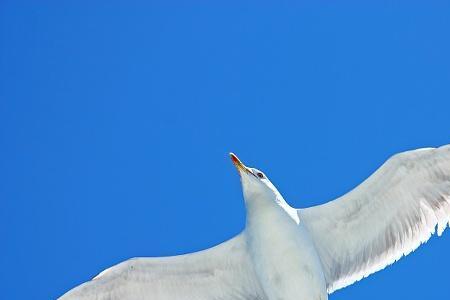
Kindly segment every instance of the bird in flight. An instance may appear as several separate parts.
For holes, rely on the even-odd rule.
[[[229,154],[240,175],[246,209],[246,225],[244,230],[235,237],[212,248],[198,252],[179,256],[150,258],[133,258],[103,271],[93,279],[67,292],[60,299],[96,300],[105,299],[140,300],[298,300],[325,300],[333,292],[386,267],[426,242],[435,231],[440,236],[450,221],[450,145],[437,148],[428,148],[404,152],[391,157],[371,176],[350,192],[328,203],[308,208],[297,209],[290,206],[264,173],[257,169],[245,166],[234,153]]]

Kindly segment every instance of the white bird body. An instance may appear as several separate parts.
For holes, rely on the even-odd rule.
[[[248,222],[246,233],[250,254],[257,276],[268,299],[284,299],[288,300],[301,299],[327,299],[326,285],[321,265],[313,244],[304,226],[298,224],[280,207],[273,207],[269,210],[278,210],[274,212],[264,212],[259,216],[254,216],[255,220]]]
[[[264,292],[268,299],[282,299],[286,300],[307,299],[313,299],[322,300],[327,299],[326,285],[321,265],[317,253],[305,227],[300,222],[295,210],[288,205],[279,193],[261,193],[256,195],[248,192],[247,184],[248,178],[243,177],[244,196],[247,207],[247,222],[245,232],[252,261],[259,281]]]
[[[295,209],[289,206],[267,177],[258,170],[246,167],[232,154],[233,161],[240,173],[247,213],[246,227],[243,232],[230,240],[210,249],[186,255],[162,258],[138,258],[129,260],[107,269],[93,279],[71,290],[59,299],[66,300],[114,300],[282,300],[326,300],[329,294],[377,271],[406,255],[428,240],[434,232],[441,234],[450,221],[450,145],[438,148],[421,149],[397,154],[390,159],[362,184],[342,197],[325,204],[303,209]]]

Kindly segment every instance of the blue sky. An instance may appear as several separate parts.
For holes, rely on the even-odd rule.
[[[228,151],[236,152],[247,164],[264,170],[292,206],[303,207],[325,202],[346,192],[364,179],[392,154],[409,149],[450,143],[450,4],[441,2],[403,1],[339,1],[285,1],[270,5],[259,2],[229,2],[222,4],[155,1],[124,3],[105,1],[66,1],[0,1],[0,232],[1,240],[0,255],[2,299],[52,299],[110,266],[130,257],[173,255],[207,248],[231,237],[244,229],[245,213],[238,176],[228,158]],[[330,299],[444,299],[450,292],[448,283],[450,233],[446,232],[441,239],[434,238],[416,252],[387,269],[332,295]]]

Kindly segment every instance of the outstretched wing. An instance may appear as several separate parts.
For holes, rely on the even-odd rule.
[[[369,178],[349,193],[326,204],[298,210],[299,219],[309,230],[323,265],[329,293],[349,285],[381,269],[408,254],[430,238],[433,233],[441,234],[450,220],[450,145],[437,148],[419,149],[398,154],[392,157]]]
[[[111,300],[115,299],[128,300],[143,300],[147,299],[156,300],[244,300],[250,299],[255,300],[264,300],[265,298],[257,280],[248,256],[244,234],[240,234],[234,238],[213,248],[195,253],[171,257],[159,258],[136,258],[123,262],[104,271],[92,280],[77,287],[62,296],[61,300],[75,299],[80,300]]]

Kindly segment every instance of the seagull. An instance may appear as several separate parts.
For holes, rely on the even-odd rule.
[[[328,300],[328,295],[386,267],[417,248],[435,233],[440,236],[450,221],[450,144],[437,148],[424,148],[396,154],[389,159],[371,176],[350,192],[328,203],[307,208],[297,209],[290,206],[264,173],[257,169],[245,166],[234,153],[229,154],[240,175],[246,210],[246,225],[244,230],[235,237],[212,248],[198,252],[173,257],[137,258],[130,259],[105,270],[91,280],[69,291],[59,299],[95,300],[106,299],[139,300],[309,300]]]

